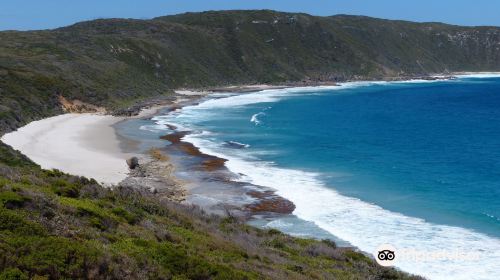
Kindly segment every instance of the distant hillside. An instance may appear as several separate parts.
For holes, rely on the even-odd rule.
[[[40,114],[49,115],[58,109],[57,95],[61,94],[71,99],[76,98],[100,105],[119,107],[138,99],[163,94],[177,87],[198,87],[250,83],[280,83],[305,80],[335,80],[380,78],[390,76],[420,75],[453,71],[489,71],[500,70],[500,28],[488,27],[459,27],[435,23],[425,24],[350,16],[316,17],[304,14],[293,14],[268,11],[234,11],[222,12],[191,13],[148,20],[133,20],[115,19],[84,22],[56,30],[28,32],[0,32],[0,85],[2,96],[0,114],[9,117],[9,112],[15,112],[21,120],[35,118]],[[34,111],[21,109],[21,116],[18,106],[31,107]],[[19,99],[25,96],[28,100]]]
[[[500,71],[500,27],[463,27],[434,23],[416,23],[351,16],[318,17],[306,15],[267,11],[234,11],[190,13],[147,20],[113,19],[89,21],[54,30],[22,32],[0,32],[0,131],[10,130],[31,120],[60,113],[58,95],[112,108],[125,107],[138,100],[169,93],[171,89],[182,87],[193,88],[234,84],[333,81],[351,79],[379,79],[385,77],[421,75],[454,71]]]

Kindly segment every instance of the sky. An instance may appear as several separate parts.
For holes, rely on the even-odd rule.
[[[399,19],[422,22],[430,21],[472,26],[483,25],[500,26],[500,0],[242,0],[108,0],[0,0],[0,30],[24,30],[47,29],[69,25],[81,21],[102,18],[129,18],[146,19],[164,15],[211,10],[248,9],[269,9],[292,12],[303,12],[315,15],[325,16],[339,14],[363,15],[389,19]]]

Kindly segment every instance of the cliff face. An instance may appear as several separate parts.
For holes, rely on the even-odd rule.
[[[351,16],[316,17],[304,14],[294,14],[269,11],[225,11],[219,12],[191,13],[145,20],[110,19],[85,22],[54,30],[22,32],[0,32],[0,128],[4,131],[31,120],[61,112],[59,96],[109,108],[125,107],[138,100],[164,94],[175,88],[186,87],[190,88],[249,83],[281,83],[293,81],[331,81],[351,79],[375,79],[457,71],[500,71],[500,27],[463,27],[434,23],[416,23]]]

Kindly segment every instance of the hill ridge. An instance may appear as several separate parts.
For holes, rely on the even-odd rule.
[[[332,82],[350,80],[371,80],[392,77],[403,79],[416,76],[464,71],[500,71],[500,27],[463,27],[438,23],[414,23],[405,21],[378,19],[369,17],[340,15],[325,17],[313,16],[301,13],[285,13],[268,10],[238,11],[214,11],[165,16],[148,20],[126,19],[101,19],[83,22],[53,30],[0,32],[0,104],[0,131],[6,131],[34,119],[61,113],[58,101],[59,96],[113,109],[128,107],[138,101],[170,94],[176,88],[200,88],[247,84],[272,84]]]

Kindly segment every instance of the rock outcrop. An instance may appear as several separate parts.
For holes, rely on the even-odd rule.
[[[135,169],[139,166],[139,159],[137,157],[133,157],[131,158],[126,160],[127,163],[130,169],[134,170]]]

